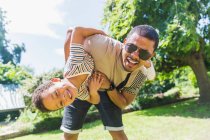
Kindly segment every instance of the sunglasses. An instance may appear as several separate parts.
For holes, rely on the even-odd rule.
[[[127,43],[125,46],[125,48],[126,52],[131,53],[135,52],[137,49],[139,52],[139,58],[143,60],[148,60],[151,56],[151,54],[146,50],[140,48],[139,50],[138,47],[135,45],[131,43]]]

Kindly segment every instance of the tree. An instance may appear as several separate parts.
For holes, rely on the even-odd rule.
[[[122,41],[125,36],[132,27],[141,24],[147,24],[151,25],[159,30],[159,33],[161,42],[158,50],[156,59],[157,65],[157,69],[160,71],[164,71],[168,72],[173,70],[179,67],[186,66],[190,66],[195,74],[199,88],[200,98],[199,100],[202,102],[210,102],[210,80],[207,75],[207,67],[210,71],[209,63],[210,65],[210,4],[209,0],[175,0],[170,2],[167,0],[152,1],[144,0],[133,0],[129,1],[125,0],[108,0],[105,7],[103,24],[108,26],[112,36]]]
[[[6,21],[5,23],[5,12],[1,10],[1,7],[0,10],[0,63],[1,61],[4,65],[5,64],[11,61],[13,64],[17,64],[20,63],[21,59],[21,56],[22,52],[25,52],[25,45],[22,43],[21,45],[17,44],[10,44],[10,41],[6,39],[6,32],[7,34],[5,27],[7,23]]]

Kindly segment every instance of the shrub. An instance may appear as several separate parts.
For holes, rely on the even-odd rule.
[[[22,84],[22,81],[29,78],[32,78],[32,76],[28,70],[23,67],[15,65],[11,63],[4,64],[0,63],[0,84]]]

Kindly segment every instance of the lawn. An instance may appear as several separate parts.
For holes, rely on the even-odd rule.
[[[170,105],[158,107],[150,109],[128,113],[123,115],[123,119],[125,127],[125,131],[129,139],[130,140],[210,140],[210,104],[201,105],[197,103],[196,99],[187,101]],[[103,130],[103,127],[100,121],[94,121],[96,122],[86,124],[83,131],[80,135],[79,140],[111,140],[111,138],[108,133],[108,132]],[[62,132],[58,130],[56,131],[51,131],[46,133],[29,135],[13,139],[14,140],[56,140],[61,139]]]

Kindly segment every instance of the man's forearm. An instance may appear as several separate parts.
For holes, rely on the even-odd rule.
[[[113,91],[108,91],[107,93],[109,97],[115,105],[117,105],[119,108],[124,109],[127,105],[128,107],[129,103],[123,94],[119,93],[115,88]]]

